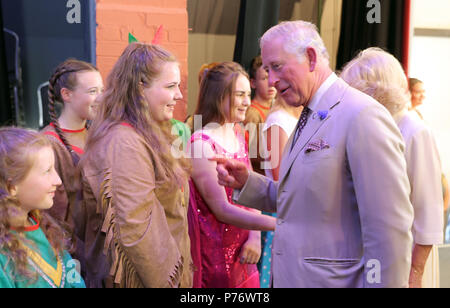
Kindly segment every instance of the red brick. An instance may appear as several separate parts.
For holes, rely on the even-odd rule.
[[[153,27],[132,27],[131,32],[134,37],[140,42],[150,43],[152,40],[155,34]]]
[[[174,29],[169,31],[169,42],[174,43],[187,43],[188,41],[188,31],[187,29],[177,30],[179,29]]]
[[[133,6],[154,7],[164,7],[164,0],[96,0],[96,2],[97,6],[106,5],[118,5]],[[170,3],[171,0],[169,0]]]
[[[107,56],[99,56],[97,59],[97,65],[99,64],[113,66],[116,62],[118,58],[118,56],[113,57]]]
[[[187,1],[185,0],[164,0],[163,2],[163,6],[169,8],[187,8]]]
[[[120,27],[121,39],[123,41],[128,42],[129,38],[128,36],[130,32],[131,34],[132,32],[132,31],[131,27],[127,26],[122,26]]]
[[[103,79],[103,81],[106,87],[106,82],[108,74],[109,74],[116,62],[118,58],[119,57],[114,57],[98,56],[97,59],[97,67],[98,67]]]
[[[117,25],[119,24],[131,26],[146,26],[146,13],[136,12],[124,11],[118,10],[106,9],[104,10],[97,11],[97,23],[100,25]]]
[[[118,42],[112,41],[104,41],[98,46],[97,47],[97,56],[120,56],[127,45],[127,43],[122,41]]]
[[[158,33],[158,44],[161,45],[167,44],[168,40],[168,33],[165,29],[164,31],[164,25],[162,31],[159,35]],[[153,28],[154,30],[154,34],[151,39],[152,42],[155,37],[158,30],[159,26],[158,27],[154,26]]]
[[[175,55],[179,61],[185,60],[187,57],[187,49],[185,44],[179,43],[173,43],[169,42],[163,45],[164,47]]]
[[[170,14],[168,13],[146,13],[146,22],[148,26],[158,26],[163,25],[166,30],[169,29],[175,28],[179,29],[186,28],[188,23],[187,14],[179,13]]]
[[[164,0],[97,0],[97,4],[101,3],[101,4],[105,3],[110,4],[115,4],[124,5],[124,3],[127,5],[131,5],[144,6],[148,7],[149,6],[156,6],[163,7],[164,5]]]
[[[103,25],[99,25],[97,28],[97,40],[118,41],[122,40],[121,39],[121,33],[119,29],[115,27],[106,27]]]
[[[182,77],[181,87],[184,98],[179,103],[176,108],[174,115],[176,119],[183,121],[186,115],[187,107],[187,80],[188,66],[187,62],[188,52],[188,25],[187,0],[96,0],[97,6],[97,65],[105,81],[107,76],[128,43],[128,33],[132,33],[139,41],[149,43],[153,40],[156,31],[161,24],[164,27],[160,44],[175,55],[180,63]]]

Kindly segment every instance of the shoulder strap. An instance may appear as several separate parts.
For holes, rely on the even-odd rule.
[[[190,143],[192,143],[196,141],[201,140],[206,142],[210,144],[214,147],[214,143],[211,137],[203,133],[195,133],[193,134],[192,134],[190,139]]]
[[[196,141],[201,140],[206,142],[211,146],[213,150],[217,153],[218,149],[224,150],[223,149],[220,145],[219,145],[215,143],[213,139],[209,136],[203,133],[195,133],[191,135],[190,142],[191,144]]]

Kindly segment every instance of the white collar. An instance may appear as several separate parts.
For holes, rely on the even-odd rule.
[[[315,109],[320,101],[322,97],[331,86],[339,79],[337,75],[333,72],[332,72],[329,77],[325,80],[313,96],[307,107],[313,111],[315,111]]]

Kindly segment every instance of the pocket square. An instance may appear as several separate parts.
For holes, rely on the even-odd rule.
[[[306,148],[305,152],[306,154],[330,148],[330,145],[323,140],[321,139],[309,143]]]

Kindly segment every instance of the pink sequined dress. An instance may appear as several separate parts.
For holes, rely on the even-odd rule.
[[[218,221],[205,202],[191,179],[190,182],[190,197],[188,213],[189,233],[191,240],[191,250],[194,267],[194,288],[260,288],[258,269],[256,265],[250,264],[242,264],[238,261],[241,248],[248,238],[249,234],[249,230],[242,229],[235,226],[222,223]],[[244,138],[238,133],[237,134],[240,141],[240,152],[232,154],[228,152],[208,136],[200,132],[195,132],[191,138],[191,143],[197,140],[202,140],[210,144],[215,153],[222,156],[230,157],[243,162],[249,167],[248,154],[246,150]],[[250,209],[232,202],[232,189],[227,187],[225,189],[229,203],[247,210]],[[218,179],[210,179],[216,181]]]

